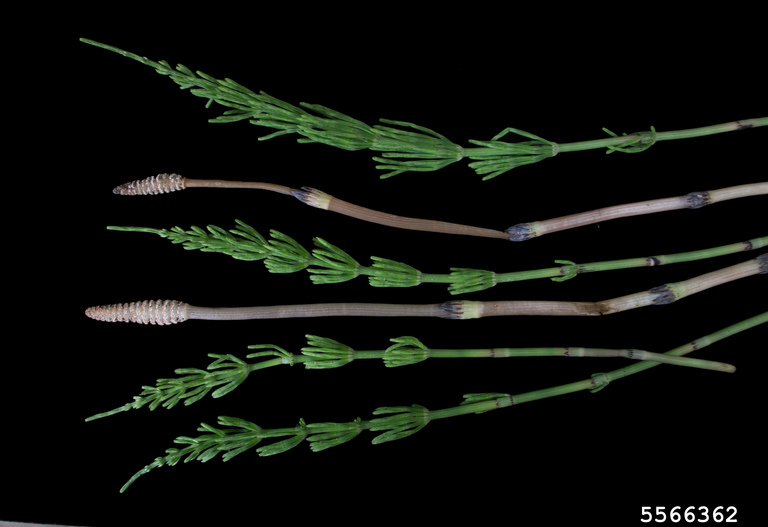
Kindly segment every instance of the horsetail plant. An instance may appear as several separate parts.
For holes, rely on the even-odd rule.
[[[110,411],[97,414],[85,420],[89,421],[148,406],[151,411],[161,406],[170,410],[182,400],[186,406],[195,403],[212,391],[212,398],[220,398],[237,388],[254,371],[276,366],[303,364],[306,369],[328,369],[337,368],[358,360],[379,359],[389,368],[415,364],[431,359],[512,358],[525,357],[570,357],[623,358],[641,361],[648,361],[729,373],[735,372],[735,367],[730,364],[706,360],[673,356],[635,349],[613,349],[578,347],[492,348],[476,349],[434,349],[426,347],[418,338],[406,336],[389,339],[393,344],[382,350],[356,350],[333,339],[306,334],[308,346],[301,349],[301,355],[293,354],[278,346],[268,344],[247,346],[250,348],[266,350],[247,355],[246,359],[258,358],[265,359],[250,364],[231,354],[207,354],[215,359],[205,370],[196,368],[180,368],[174,371],[179,377],[158,379],[155,386],[143,386],[141,394],[133,397],[133,401]]]
[[[411,287],[426,283],[447,283],[449,292],[455,295],[485,290],[500,284],[534,279],[549,278],[554,281],[568,280],[580,274],[612,270],[665,265],[700,260],[762,248],[768,245],[768,236],[753,239],[717,247],[682,253],[578,264],[568,260],[555,260],[556,267],[524,271],[498,273],[494,271],[451,267],[449,274],[424,273],[407,264],[375,256],[371,257],[372,265],[364,266],[346,252],[321,238],[313,238],[315,247],[310,251],[288,236],[276,230],[270,230],[271,239],[267,239],[252,227],[236,219],[237,228],[227,231],[217,226],[209,225],[205,230],[194,225],[187,231],[177,226],[170,229],[108,226],[109,230],[150,233],[182,245],[185,249],[224,254],[239,260],[262,261],[270,273],[291,273],[307,269],[313,284],[324,284],[345,282],[361,276],[367,276],[370,285],[376,287]]]
[[[448,319],[463,320],[497,316],[600,316],[653,305],[665,305],[719,285],[743,278],[768,273],[768,252],[747,261],[683,281],[664,284],[645,291],[601,301],[534,301],[530,300],[484,301],[456,300],[433,304],[334,303],[303,304],[241,307],[201,307],[174,300],[143,301],[90,307],[86,311],[86,315],[95,320],[110,322],[132,322],[141,324],[170,325],[190,320],[242,320],[341,316],[346,317],[435,317]]]
[[[381,178],[387,178],[405,172],[420,172],[435,171],[466,158],[470,160],[469,166],[486,181],[517,167],[538,162],[562,153],[605,148],[608,153],[618,152],[631,153],[642,152],[658,142],[716,134],[768,125],[768,117],[749,119],[679,131],[657,132],[653,127],[646,131],[621,136],[603,128],[609,138],[560,144],[515,128],[507,127],[489,141],[470,140],[471,147],[461,147],[435,131],[408,122],[381,119],[381,124],[372,126],[321,105],[302,103],[296,106],[271,96],[262,91],[257,93],[228,78],[220,80],[199,71],[195,72],[180,64],[174,69],[166,60],[157,62],[118,48],[86,39],[80,39],[85,43],[114,52],[154,68],[158,74],[167,76],[183,89],[189,89],[193,95],[207,99],[206,108],[215,103],[228,109],[209,122],[226,123],[246,120],[255,125],[277,130],[259,139],[264,140],[292,133],[299,134],[298,143],[320,143],[351,151],[368,149],[380,153],[374,159],[377,169],[388,171]],[[514,143],[500,140],[508,134],[514,134],[528,140]]]
[[[768,182],[740,185],[716,190],[691,192],[683,196],[656,199],[607,207],[540,221],[534,221],[516,224],[504,231],[428,219],[404,217],[370,209],[341,200],[319,190],[307,187],[296,189],[274,183],[189,179],[176,174],[160,174],[141,180],[134,181],[117,186],[112,192],[121,195],[152,195],[163,194],[190,188],[226,188],[266,190],[292,196],[313,207],[334,212],[363,221],[407,230],[519,241],[524,241],[547,234],[611,220],[674,210],[695,209],[729,200],[764,195],[768,195]]]
[[[563,347],[451,349],[430,348],[412,336],[392,338],[388,348],[359,351],[330,338],[307,335],[307,344],[298,355],[271,344],[249,345],[248,361],[229,354],[209,353],[213,361],[205,368],[179,368],[175,378],[159,378],[154,386],[145,386],[132,402],[85,419],[90,421],[145,406],[152,410],[192,404],[209,395],[216,399],[236,390],[254,371],[282,365],[302,364],[307,369],[333,369],[357,360],[380,359],[389,369],[441,358],[584,357],[617,357],[633,360],[631,365],[606,373],[597,373],[585,380],[516,395],[496,392],[466,394],[461,405],[432,411],[420,405],[378,407],[371,418],[341,423],[307,423],[301,418],[294,427],[266,429],[242,418],[219,416],[217,426],[201,423],[198,437],[181,436],[174,439],[177,445],[135,474],[121,489],[122,493],[139,477],[157,467],[196,460],[207,462],[220,454],[225,462],[254,447],[261,457],[283,453],[307,441],[314,452],[344,444],[366,431],[378,432],[374,444],[406,438],[433,421],[503,408],[526,402],[587,390],[594,392],[621,378],[664,364],[732,373],[735,369],[731,364],[685,357],[691,352],[768,321],[768,311],[661,354],[643,350]],[[291,104],[261,92],[254,92],[228,78],[221,80],[180,65],[176,67],[83,38],[85,42],[148,65],[194,95],[226,108],[212,123],[244,121],[274,130],[259,141],[296,133],[299,143],[319,143],[350,151],[371,150],[383,179],[407,172],[433,172],[464,159],[486,181],[516,168],[569,152],[604,149],[608,152],[633,153],[645,151],[657,142],[705,136],[768,125],[768,116],[679,131],[646,131],[622,136],[603,128],[609,138],[561,144],[515,128],[506,128],[489,141],[469,140],[470,146],[461,146],[429,128],[407,122],[384,119],[373,126],[318,104]],[[236,228],[228,231],[216,226],[162,229],[139,227],[108,227],[112,230],[152,233],[191,250],[221,253],[240,260],[262,261],[270,273],[308,272],[313,284],[339,283],[365,275],[374,287],[408,287],[428,283],[447,283],[451,295],[481,291],[501,283],[542,278],[563,281],[583,273],[695,261],[766,247],[767,237],[689,252],[582,264],[556,259],[556,267],[506,273],[453,267],[448,274],[426,274],[404,263],[374,256],[369,267],[320,237],[309,250],[284,233],[272,230],[268,238],[239,220]],[[665,305],[734,280],[768,273],[768,253],[756,258],[685,280],[602,301],[488,301],[454,300],[433,304],[332,303],[244,307],[200,307],[173,300],[136,302],[89,307],[85,315],[99,321],[168,325],[190,320],[239,320],[305,317],[437,317],[449,319],[471,319],[495,316],[600,316],[652,305]],[[609,207],[551,219],[517,224],[503,231],[432,220],[396,216],[355,205],[308,186],[297,189],[280,184],[185,178],[175,174],[163,174],[117,187],[113,192],[124,195],[162,194],[189,188],[233,188],[266,190],[294,197],[308,205],[365,221],[410,230],[523,241],[550,233],[614,219],[681,209],[695,209],[727,200],[768,194],[768,181]],[[510,134],[523,138],[519,143],[504,141]]]
[[[264,440],[277,439],[281,440],[256,448],[258,456],[268,456],[286,452],[304,441],[309,442],[311,451],[317,452],[346,443],[365,431],[382,432],[371,440],[375,445],[408,437],[423,429],[427,424],[437,420],[481,413],[557,396],[588,390],[594,393],[618,380],[645,371],[662,363],[655,360],[643,360],[616,370],[595,374],[584,380],[514,395],[503,393],[476,393],[464,395],[464,401],[457,406],[436,410],[429,410],[421,405],[381,407],[372,412],[375,417],[365,420],[358,418],[346,423],[324,423],[308,424],[302,419],[293,427],[265,429],[252,422],[236,417],[218,416],[218,428],[202,422],[197,431],[203,434],[196,437],[180,436],[173,441],[181,447],[167,449],[164,456],[160,456],[133,475],[121,489],[122,493],[141,476],[158,467],[196,460],[206,462],[220,455],[225,462],[257,446]],[[768,311],[670,350],[663,354],[668,358],[679,358],[768,321]]]

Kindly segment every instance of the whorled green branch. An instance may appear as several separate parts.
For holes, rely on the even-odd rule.
[[[248,354],[247,359],[270,357],[272,359],[249,363],[231,354],[208,354],[208,356],[215,359],[206,369],[192,368],[180,368],[175,370],[177,377],[157,379],[155,386],[142,386],[142,391],[138,396],[134,396],[133,401],[112,410],[91,416],[85,420],[90,421],[134,409],[138,409],[147,406],[151,411],[161,407],[169,409],[181,402],[188,406],[200,400],[210,393],[213,398],[219,398],[231,392],[243,383],[251,372],[281,364],[293,365],[296,359],[302,359],[276,346],[258,346],[269,350]]]
[[[534,270],[507,272],[451,267],[448,274],[425,273],[407,264],[384,258],[373,256],[371,265],[364,266],[344,251],[321,238],[314,238],[314,249],[308,250],[289,236],[274,230],[270,231],[271,239],[266,238],[253,228],[241,221],[236,220],[238,227],[227,231],[219,227],[210,225],[205,229],[195,226],[185,230],[177,226],[170,229],[158,229],[139,227],[107,227],[112,230],[152,233],[168,239],[175,244],[180,244],[186,249],[225,254],[240,260],[263,261],[269,272],[276,273],[291,273],[307,269],[314,284],[325,284],[345,282],[360,276],[367,276],[370,285],[376,287],[411,287],[426,283],[447,283],[449,292],[454,295],[480,291],[505,283],[544,278],[560,281],[571,279],[580,274],[612,270],[665,265],[700,260],[757,249],[768,246],[768,236],[701,250],[665,255],[658,255],[580,264],[567,260],[555,260],[557,266]]]
[[[264,440],[279,438],[279,441],[261,446],[256,451],[261,457],[285,452],[306,441],[315,452],[343,444],[355,438],[364,431],[382,432],[371,441],[378,444],[407,437],[421,430],[430,422],[470,414],[477,414],[556,396],[587,390],[597,392],[619,379],[644,371],[660,364],[654,361],[641,361],[631,365],[605,373],[598,373],[585,380],[515,395],[495,392],[466,394],[462,403],[457,406],[431,411],[421,405],[381,407],[373,411],[374,418],[367,420],[357,418],[350,422],[308,424],[302,419],[293,427],[264,429],[253,423],[240,418],[220,416],[218,420],[219,429],[204,423],[197,430],[203,434],[196,437],[180,436],[174,440],[181,448],[172,448],[136,473],[122,488],[122,493],[141,476],[156,468],[194,460],[206,462],[220,455],[225,462],[244,452],[258,446]],[[675,348],[662,354],[669,358],[678,358],[768,321],[768,311]]]
[[[183,89],[189,89],[192,94],[208,100],[207,107],[214,103],[229,108],[218,117],[208,120],[213,123],[225,123],[246,120],[255,125],[277,130],[259,139],[264,140],[287,134],[300,134],[299,143],[320,143],[351,151],[370,149],[382,153],[382,157],[373,158],[380,163],[377,167],[388,171],[383,177],[389,177],[407,171],[434,171],[463,158],[463,149],[443,136],[427,128],[401,121],[381,120],[384,125],[371,126],[322,105],[303,103],[297,106],[285,102],[262,91],[257,93],[228,78],[218,80],[200,71],[195,72],[180,64],[173,68],[165,61],[156,61],[107,45],[81,38],[86,43],[112,51],[154,68],[158,74],[167,76]]]
[[[97,414],[86,419],[90,421],[146,406],[151,410],[161,407],[170,409],[180,402],[189,405],[200,400],[213,390],[211,397],[218,398],[231,392],[246,380],[251,372],[275,366],[303,364],[306,369],[328,369],[341,367],[357,360],[379,359],[389,368],[415,364],[431,359],[511,358],[520,357],[586,357],[609,358],[615,357],[643,361],[650,361],[730,373],[736,371],[734,366],[720,362],[681,357],[676,357],[635,349],[611,349],[579,347],[480,348],[476,349],[434,349],[426,347],[417,337],[405,336],[390,339],[391,345],[385,349],[371,350],[356,350],[345,344],[329,338],[306,334],[307,346],[301,349],[301,354],[293,354],[278,346],[270,344],[250,345],[249,349],[265,350],[247,355],[247,359],[260,358],[257,362],[249,363],[230,354],[208,354],[215,359],[205,370],[194,368],[180,368],[174,371],[179,377],[158,379],[155,386],[143,386],[140,394],[131,402],[109,411]]]
[[[598,140],[559,144],[514,128],[506,128],[489,141],[469,140],[474,147],[463,148],[433,130],[407,122],[381,119],[382,124],[371,126],[322,105],[302,103],[297,107],[262,92],[256,93],[228,78],[221,80],[179,64],[174,68],[164,60],[158,62],[118,48],[86,39],[80,39],[85,43],[117,53],[154,68],[159,74],[167,76],[183,89],[189,89],[192,94],[208,100],[208,106],[215,103],[227,108],[222,115],[210,120],[213,124],[247,120],[252,124],[277,130],[259,139],[264,140],[291,133],[300,135],[299,143],[322,143],[346,150],[359,150],[368,149],[381,153],[373,159],[379,164],[375,168],[388,171],[381,178],[386,178],[405,172],[435,171],[466,157],[473,161],[468,165],[486,180],[491,179],[519,166],[535,163],[562,153],[593,149],[606,149],[608,153],[617,152],[633,153],[643,151],[660,141],[701,136],[768,125],[768,117],[744,120],[693,129],[658,133],[653,127],[648,131],[621,136],[604,129],[610,137]],[[529,140],[513,143],[499,140],[510,132]]]

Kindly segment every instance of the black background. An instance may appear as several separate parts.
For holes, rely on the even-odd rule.
[[[269,459],[248,452],[225,464],[218,459],[156,469],[119,495],[125,480],[203,422],[214,424],[218,415],[236,415],[268,428],[369,417],[380,406],[420,404],[432,409],[456,406],[466,392],[522,393],[582,379],[627,364],[619,359],[434,360],[391,370],[378,361],[362,361],[328,372],[284,367],[257,372],[229,396],[165,410],[140,409],[85,424],[85,417],[126,404],[145,386],[181,367],[206,367],[211,352],[246,356],[248,344],[272,343],[298,353],[306,334],[328,336],[358,349],[383,349],[394,336],[412,335],[434,348],[554,346],[630,347],[662,352],[761,312],[765,307],[765,277],[748,278],[671,304],[597,318],[501,318],[477,320],[328,318],[245,322],[189,322],[171,327],[99,323],[84,317],[88,306],[168,297],[203,306],[339,302],[434,303],[452,298],[441,284],[405,289],[371,289],[363,277],[340,285],[312,286],[306,273],[270,275],[261,263],[238,262],[222,255],[187,251],[155,236],[107,231],[107,225],[232,227],[239,218],[264,234],[275,228],[308,247],[319,235],[367,265],[372,255],[405,262],[427,273],[446,273],[451,266],[507,271],[550,267],[556,258],[584,262],[696,250],[765,235],[765,198],[746,198],[703,208],[614,221],[518,243],[395,230],[307,207],[290,197],[267,192],[193,189],[159,197],[120,197],[110,191],[121,183],[169,171],[197,178],[249,180],[319,188],[342,199],[385,212],[497,228],[596,208],[764,180],[765,128],[656,145],[642,154],[567,153],[484,182],[462,161],[433,173],[408,173],[381,181],[370,151],[348,152],[321,145],[297,144],[293,135],[258,143],[269,131],[246,123],[208,124],[220,112],[142,64],[78,42],[81,36],[240,83],[290,102],[320,103],[373,125],[380,118],[415,122],[466,146],[469,139],[489,139],[509,125],[560,143],[601,138],[602,126],[619,133],[684,129],[765,115],[764,40],[741,24],[757,16],[749,11],[699,20],[651,12],[645,21],[609,14],[568,13],[557,25],[539,15],[477,11],[476,18],[454,11],[418,15],[405,11],[308,10],[287,4],[246,14],[232,9],[188,22],[178,15],[110,16],[31,31],[22,55],[40,93],[25,103],[31,108],[11,156],[24,156],[27,168],[13,177],[28,194],[6,194],[6,210],[23,210],[5,234],[16,243],[12,280],[26,286],[12,301],[25,309],[5,322],[8,334],[24,333],[7,353],[3,474],[15,484],[5,492],[0,520],[96,525],[135,524],[149,519],[189,525],[216,518],[220,524],[288,520],[396,521],[466,517],[477,523],[555,524],[566,519],[613,525],[638,525],[642,507],[737,506],[741,523],[760,513],[761,504],[745,493],[761,463],[765,328],[755,328],[695,354],[737,365],[734,375],[663,366],[615,383],[595,395],[584,392],[493,412],[433,422],[411,438],[371,446],[372,432],[319,454],[304,445]],[[695,276],[757,256],[757,252],[674,266],[583,275],[561,284],[546,280],[507,284],[470,296],[474,299],[603,300]]]

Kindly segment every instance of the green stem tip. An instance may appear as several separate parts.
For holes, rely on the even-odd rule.
[[[698,137],[768,125],[768,118],[756,118],[678,131],[658,132],[652,126],[649,131],[620,135],[604,129],[610,137],[596,140],[559,144],[515,128],[507,127],[489,141],[469,140],[473,147],[465,148],[452,142],[442,135],[425,127],[406,122],[381,119],[382,124],[371,126],[332,109],[316,104],[301,103],[295,106],[262,92],[255,92],[228,78],[216,79],[199,71],[195,72],[180,64],[173,68],[165,61],[157,61],[105,44],[83,38],[81,42],[116,53],[151,67],[194,95],[207,100],[206,107],[216,103],[227,109],[219,116],[209,120],[213,123],[227,123],[245,120],[255,125],[276,130],[260,139],[265,140],[288,134],[298,134],[298,143],[320,143],[351,151],[369,149],[380,153],[374,159],[377,169],[388,171],[380,178],[387,178],[406,172],[436,171],[465,158],[470,159],[469,167],[488,181],[517,167],[539,162],[562,153],[602,148],[609,152],[638,153],[661,141]],[[506,134],[515,134],[527,140],[518,142],[500,141]]]

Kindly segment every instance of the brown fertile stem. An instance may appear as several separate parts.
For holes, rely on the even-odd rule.
[[[368,209],[336,198],[322,191],[306,187],[299,189],[277,184],[258,182],[193,179],[186,178],[176,174],[160,174],[160,175],[120,185],[113,190],[114,194],[129,195],[144,195],[168,193],[187,188],[218,188],[266,190],[293,196],[304,203],[313,207],[334,212],[361,220],[402,229],[504,239],[509,237],[506,232],[439,221],[404,217]]]
[[[317,304],[261,306],[226,308],[210,308],[191,306],[187,306],[187,315],[190,319],[213,320],[244,320],[286,318],[308,318],[334,316],[341,316],[354,317],[360,316],[371,317],[439,317],[445,315],[438,304],[427,304],[423,305],[411,304],[346,303],[321,303]]]
[[[282,185],[269,183],[219,180],[189,179],[175,174],[163,174],[142,180],[130,182],[115,188],[113,193],[125,195],[143,195],[167,193],[188,188],[230,188],[266,190],[293,196],[308,205],[369,222],[402,229],[430,232],[522,241],[554,232],[620,218],[680,209],[694,209],[731,199],[768,194],[768,182],[730,187],[712,191],[694,192],[679,197],[659,199],[608,207],[552,219],[518,224],[502,231],[433,220],[403,217],[362,207],[336,198],[322,191],[307,187],[296,189]]]
[[[302,190],[293,192],[294,197],[309,205],[373,223],[402,229],[490,238],[508,239],[509,235],[505,232],[484,228],[432,220],[403,217],[366,208],[338,199],[323,192],[309,187],[303,187]]]
[[[506,230],[512,241],[522,241],[550,233],[615,219],[667,211],[685,209],[695,209],[715,203],[738,198],[768,194],[768,182],[764,182],[731,187],[710,191],[690,193],[684,196],[651,200],[603,208],[546,220],[518,224]]]
[[[196,187],[205,188],[232,188],[249,189],[266,190],[288,195],[292,195],[294,189],[286,186],[277,184],[260,182],[249,182],[218,180],[198,180],[183,178],[185,188],[192,188]]]
[[[120,321],[159,325],[168,325],[192,319],[205,320],[239,320],[341,316],[388,317],[436,317],[452,319],[467,319],[497,316],[537,315],[542,316],[594,316],[605,315],[651,305],[664,305],[705,290],[738,279],[759,274],[768,274],[768,252],[754,259],[684,281],[662,285],[646,291],[597,302],[535,301],[450,301],[437,304],[423,304],[332,303],[223,308],[199,307],[176,301],[149,301],[93,307],[86,310],[86,315],[96,320],[112,322]]]

